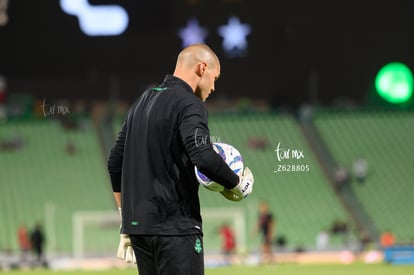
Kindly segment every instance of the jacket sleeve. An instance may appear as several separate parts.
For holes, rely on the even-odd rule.
[[[122,125],[122,127],[114,144],[110,152],[107,164],[107,168],[109,173],[112,186],[113,192],[121,192],[121,186],[122,168],[124,149],[125,141],[126,137],[127,125],[126,118]]]
[[[230,168],[227,164],[214,150],[210,141],[210,134],[208,126],[207,111],[202,102],[200,101],[189,105],[184,108],[179,118],[179,129],[185,149],[193,164],[197,166],[200,171],[212,180],[222,185],[226,188],[231,189],[235,187],[239,182],[239,178]]]

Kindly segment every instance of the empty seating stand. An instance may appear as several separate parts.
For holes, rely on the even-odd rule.
[[[414,113],[407,111],[362,110],[360,111],[321,111],[316,113],[314,123],[337,162],[347,168],[350,176],[350,185],[359,200],[374,222],[379,231],[390,230],[396,235],[397,241],[402,243],[411,242],[414,238],[414,221],[411,217],[414,210],[414,168],[413,164],[414,138]],[[364,182],[358,181],[353,172],[353,162],[359,158],[367,160],[367,173]]]
[[[1,149],[0,154],[0,249],[17,250],[17,229],[20,224],[25,224],[28,228],[32,228],[36,222],[42,223],[46,231],[48,241],[48,245],[56,245],[52,249],[57,252],[72,252],[72,214],[77,211],[114,209],[110,186],[96,132],[90,120],[86,119],[80,120],[78,129],[65,130],[59,121],[48,118],[17,121],[11,121],[0,125],[0,142],[18,141],[22,143],[21,149]]]

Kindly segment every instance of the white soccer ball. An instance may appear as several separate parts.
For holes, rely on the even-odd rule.
[[[243,173],[244,165],[243,159],[239,151],[231,145],[223,143],[213,143],[213,148],[223,159],[227,164],[233,171],[235,173],[240,177]],[[197,179],[200,184],[209,190],[217,192],[220,192],[224,190],[223,186],[209,179],[209,178],[199,171],[195,165],[195,174]]]

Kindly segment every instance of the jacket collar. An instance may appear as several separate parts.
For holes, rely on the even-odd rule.
[[[164,79],[163,84],[163,85],[168,86],[168,84],[172,83],[178,85],[180,85],[184,86],[186,91],[192,93],[192,94],[194,93],[192,89],[187,82],[186,82],[179,78],[169,74],[167,74]]]

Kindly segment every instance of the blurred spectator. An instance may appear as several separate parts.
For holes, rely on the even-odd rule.
[[[367,175],[368,168],[368,164],[367,160],[362,158],[357,158],[353,163],[353,172],[354,176],[357,180],[360,183],[364,183],[365,179]]]
[[[64,129],[64,130],[69,131],[73,130],[75,131],[80,129],[80,125],[77,120],[62,116],[60,119],[62,125]]]
[[[340,165],[336,168],[335,172],[334,177],[336,188],[339,190],[348,183],[349,179],[349,175],[347,170],[344,166]]]
[[[304,253],[306,250],[304,246],[302,245],[297,245],[294,249],[295,252],[299,254],[300,253]]]
[[[332,231],[330,233],[336,236],[339,236],[342,240],[342,242],[344,246],[348,245],[349,238],[349,234],[350,230],[349,229],[349,225],[346,221],[340,220],[335,220],[332,224],[330,231]]]
[[[273,215],[270,211],[267,202],[261,202],[259,206],[259,217],[257,226],[259,231],[262,236],[262,248],[261,246],[262,254],[262,263],[268,263],[273,261],[272,250],[272,242],[276,227],[275,220]]]
[[[276,238],[276,244],[278,248],[278,249],[283,250],[284,250],[287,244],[287,240],[285,236],[285,235],[282,234]]]
[[[345,221],[339,220],[335,220],[332,224],[331,229],[331,233],[334,234],[344,234],[348,232],[348,225]]]
[[[265,150],[268,146],[268,142],[266,138],[264,137],[250,137],[248,141],[248,147],[252,149],[259,150]]]
[[[383,232],[380,237],[380,241],[381,247],[383,247],[384,248],[393,246],[395,243],[395,237],[391,230],[387,230]]]
[[[41,224],[37,223],[35,227],[31,234],[30,238],[31,238],[32,249],[35,255],[36,259],[36,263],[43,266],[47,266],[46,262],[44,258],[44,250],[45,238],[44,233],[43,233]]]
[[[235,251],[236,247],[236,242],[233,230],[232,229],[228,223],[224,223],[220,228],[220,233],[222,241],[222,251],[225,257],[226,257],[226,261],[227,263],[231,263],[231,255],[233,255]]]
[[[222,249],[223,253],[227,255],[230,254],[234,253],[236,247],[236,243],[234,233],[231,227],[226,223],[225,223],[221,226],[220,231],[220,232],[222,239]]]
[[[68,155],[74,155],[77,151],[77,147],[74,142],[68,141],[66,144],[65,150]]]
[[[359,235],[360,251],[361,252],[362,252],[366,251],[368,246],[371,242],[371,238],[369,232],[365,230],[362,230]]]
[[[16,136],[14,137],[0,140],[0,151],[15,151],[22,148],[24,144],[23,138],[19,136]]]
[[[316,248],[319,250],[323,250],[327,249],[329,245],[329,241],[330,237],[328,232],[326,231],[328,230],[322,230],[317,234],[316,239]]]
[[[31,246],[30,240],[27,228],[26,227],[23,223],[18,229],[17,233],[18,237],[18,241],[20,250],[20,258],[22,262],[28,260],[28,256],[30,252]]]

